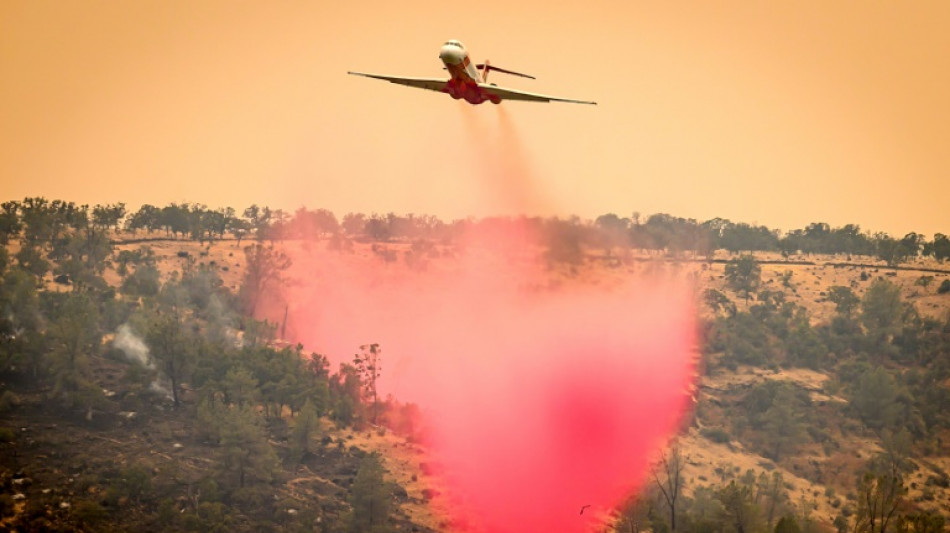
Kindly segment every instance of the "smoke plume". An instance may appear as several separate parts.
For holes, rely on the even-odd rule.
[[[122,351],[129,360],[138,363],[147,368],[154,368],[149,356],[149,348],[141,338],[136,335],[128,324],[122,324],[117,329],[113,345]]]

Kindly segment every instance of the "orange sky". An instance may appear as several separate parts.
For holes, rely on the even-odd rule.
[[[0,5],[0,200],[39,195],[88,203],[123,201],[131,205],[188,201],[242,209],[253,202],[287,209],[327,207],[341,216],[348,211],[426,213],[451,218],[526,210],[536,214],[668,213],[703,220],[717,216],[789,230],[817,220],[839,225],[852,222],[894,234],[950,232],[950,2],[823,1],[682,3],[678,2],[445,2],[318,2],[12,1]],[[493,74],[499,84],[565,97],[598,100],[598,107],[513,102],[472,107],[443,95],[345,75],[347,69],[414,76],[441,76],[438,48],[448,38],[462,39],[477,60],[536,75],[536,81]]]

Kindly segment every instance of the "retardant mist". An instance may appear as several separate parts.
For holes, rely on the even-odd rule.
[[[421,264],[404,260],[410,247],[391,245],[388,263],[364,244],[351,252],[329,252],[319,245],[293,253],[296,284],[288,291],[290,330],[308,348],[328,355],[335,362],[350,361],[360,345],[376,342],[384,348],[379,391],[421,406],[430,433],[429,460],[438,465],[445,498],[454,506],[456,518],[470,530],[497,533],[572,532],[589,531],[605,514],[644,482],[650,460],[677,428],[687,406],[693,373],[694,319],[691,288],[677,274],[626,274],[609,282],[576,281],[547,267],[542,246],[536,246],[527,231],[512,231],[509,225],[505,231],[478,229],[448,257],[433,258]]]
[[[465,104],[460,106],[458,111],[465,129],[465,137],[457,142],[464,142],[473,159],[469,166],[477,170],[479,184],[484,204],[483,211],[490,215],[512,215],[526,213],[550,213],[554,211],[553,203],[546,193],[536,182],[530,155],[522,140],[518,127],[509,115],[508,110],[502,105],[484,109]]]

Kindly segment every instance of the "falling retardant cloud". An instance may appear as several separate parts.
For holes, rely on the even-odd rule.
[[[527,230],[474,235],[452,258],[433,259],[424,270],[401,261],[385,263],[362,247],[355,253],[336,253],[318,246],[294,250],[293,285],[286,293],[293,339],[337,362],[348,362],[361,344],[380,343],[383,349],[380,392],[420,406],[428,428],[430,461],[441,466],[439,474],[457,519],[475,531],[524,533],[587,531],[597,519],[643,484],[650,461],[678,428],[686,407],[694,374],[695,332],[692,288],[678,273],[630,275],[607,283],[557,282],[542,260],[543,254]],[[584,504],[593,506],[582,515],[579,511]]]
[[[437,246],[434,253],[410,250],[406,244],[356,245],[353,252],[332,252],[322,243],[284,246],[293,262],[281,299],[267,314],[279,321],[287,310],[287,338],[327,356],[335,364],[350,362],[361,345],[378,342],[383,349],[378,392],[419,405],[426,430],[427,462],[436,466],[437,483],[453,515],[453,530],[492,533],[588,532],[608,513],[643,485],[652,460],[680,426],[693,387],[696,335],[693,287],[682,274],[640,268],[620,275],[592,267],[593,279],[566,279],[549,266],[540,237],[523,220],[475,224],[451,246]],[[461,108],[473,168],[480,175],[485,211],[503,214],[544,213],[553,208],[535,182],[531,155],[525,148],[516,122],[501,108],[486,116]]]

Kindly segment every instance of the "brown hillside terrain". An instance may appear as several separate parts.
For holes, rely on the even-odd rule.
[[[794,256],[784,259],[777,253],[755,253],[756,259],[762,262],[761,287],[784,292],[787,300],[807,309],[813,324],[825,322],[833,316],[835,307],[827,298],[829,288],[836,285],[851,287],[859,298],[874,279],[884,278],[900,286],[903,298],[914,305],[923,316],[944,317],[950,310],[950,294],[937,294],[937,288],[942,280],[950,278],[950,266],[928,258],[915,260],[896,269],[870,258],[820,255]],[[779,469],[790,486],[791,498],[811,503],[816,517],[828,525],[848,493],[853,491],[854,471],[881,448],[874,438],[837,436],[839,450],[827,456],[817,444],[804,447],[794,460],[781,466],[744,448],[740,443],[716,444],[699,435],[698,428],[691,428],[683,440],[689,460],[686,479],[700,482],[722,479],[725,467],[731,467],[735,476],[752,469],[757,473]],[[551,266],[549,284],[583,283],[609,286],[632,274],[644,271],[685,274],[696,281],[698,294],[711,287],[728,294],[741,311],[748,305],[727,287],[724,273],[726,262],[736,256],[719,250],[708,262],[703,258],[659,256],[649,253],[632,253],[623,259],[590,253],[583,264],[573,267]],[[845,405],[847,400],[824,389],[828,375],[805,369],[787,369],[776,372],[740,366],[736,372],[702,376],[698,401],[714,404],[729,394],[767,380],[787,381],[807,391],[817,407],[833,401]],[[234,291],[240,286],[243,269],[243,251],[235,241],[220,241],[204,246],[188,241],[160,241],[148,243],[159,257],[163,274],[179,270],[190,260],[199,265],[216,265],[225,284]],[[937,454],[918,462],[919,470],[912,475],[908,497],[925,508],[950,513],[950,490],[930,486],[931,495],[925,500],[923,495],[927,478],[949,470],[950,458]],[[383,452],[391,469],[412,494],[430,487],[407,482],[414,473],[421,479],[422,473],[412,471],[413,463],[399,445],[366,439],[357,442],[362,446]],[[370,243],[353,243],[349,260],[385,263]],[[804,472],[817,469],[835,472],[826,483],[809,480]],[[327,246],[326,242],[288,241],[277,245],[293,249]],[[407,243],[390,243],[383,246],[402,260],[411,247]],[[440,523],[442,514],[437,511],[433,517],[418,518],[427,525]],[[917,282],[923,276],[934,276],[926,288]],[[142,244],[119,244],[119,249],[135,249]],[[700,312],[709,317],[709,308],[699,305]],[[789,286],[783,286],[783,279],[790,271]],[[429,511],[416,509],[409,512],[421,515]],[[179,257],[179,252],[188,252],[189,258]],[[113,271],[111,279],[117,282],[119,278]]]
[[[880,450],[880,441],[857,430],[830,432],[835,445],[831,450],[813,442],[777,464],[734,439],[720,444],[703,437],[701,429],[729,425],[720,406],[734,402],[750,387],[768,381],[784,381],[808,392],[816,410],[829,413],[848,402],[835,389],[829,390],[829,375],[805,369],[767,370],[740,366],[735,372],[720,371],[701,377],[696,398],[699,410],[681,440],[688,463],[685,473],[688,494],[691,487],[740,476],[748,470],[759,472],[781,471],[789,487],[790,496],[796,503],[807,502],[813,506],[813,516],[827,526],[845,503],[853,501],[854,477],[865,461]],[[950,266],[931,260],[917,260],[896,270],[871,259],[830,256],[792,256],[786,261],[778,254],[754,254],[762,263],[762,287],[784,292],[787,300],[807,309],[813,324],[825,323],[833,316],[835,305],[826,298],[831,286],[851,287],[859,298],[875,278],[887,279],[900,286],[902,296],[924,316],[943,317],[950,311],[950,294],[936,294],[940,282],[950,278]],[[54,422],[25,413],[15,421],[34,441],[48,444],[53,449],[95,443],[108,450],[119,465],[134,461],[160,473],[166,457],[202,443],[180,441],[175,420],[163,422],[158,431],[144,431],[132,421],[123,421],[121,412],[106,415],[110,429],[98,432],[70,426],[66,432]],[[591,251],[582,264],[573,266],[555,265],[549,271],[548,285],[579,283],[609,286],[642,271],[674,272],[695,279],[698,294],[709,287],[724,292],[742,310],[749,305],[725,285],[725,262],[734,256],[720,252],[708,261],[703,258],[659,256],[643,252],[606,256]],[[325,435],[332,441],[383,454],[390,477],[406,491],[401,508],[407,521],[436,531],[447,531],[447,514],[438,497],[431,498],[438,490],[433,480],[424,473],[425,451],[389,433],[338,430],[325,420]],[[236,293],[241,284],[245,260],[243,248],[253,241],[225,240],[203,245],[193,241],[158,239],[132,242],[118,241],[117,252],[147,246],[154,250],[163,279],[190,265],[216,267],[224,285]],[[928,485],[927,480],[950,470],[950,435],[943,437],[943,445],[916,461],[917,469],[910,477],[908,498],[923,508],[950,515],[950,490]],[[293,479],[284,480],[282,495],[293,501],[328,498],[339,492],[327,473],[310,464]],[[352,243],[347,260],[385,265],[384,257],[370,243]],[[289,250],[328,246],[328,241],[289,241],[275,245]],[[383,246],[402,265],[410,246],[404,243],[390,243]],[[51,467],[49,485],[62,484],[70,472]],[[106,281],[118,287],[122,277],[112,267],[105,272]],[[53,290],[67,290],[47,276],[46,287]],[[707,318],[713,316],[709,309],[698,303],[699,312]],[[934,277],[926,287],[919,282],[922,276]],[[453,261],[448,253],[432,262]],[[44,460],[46,454],[33,457],[34,465]],[[193,462],[201,463],[202,454],[196,454]]]

